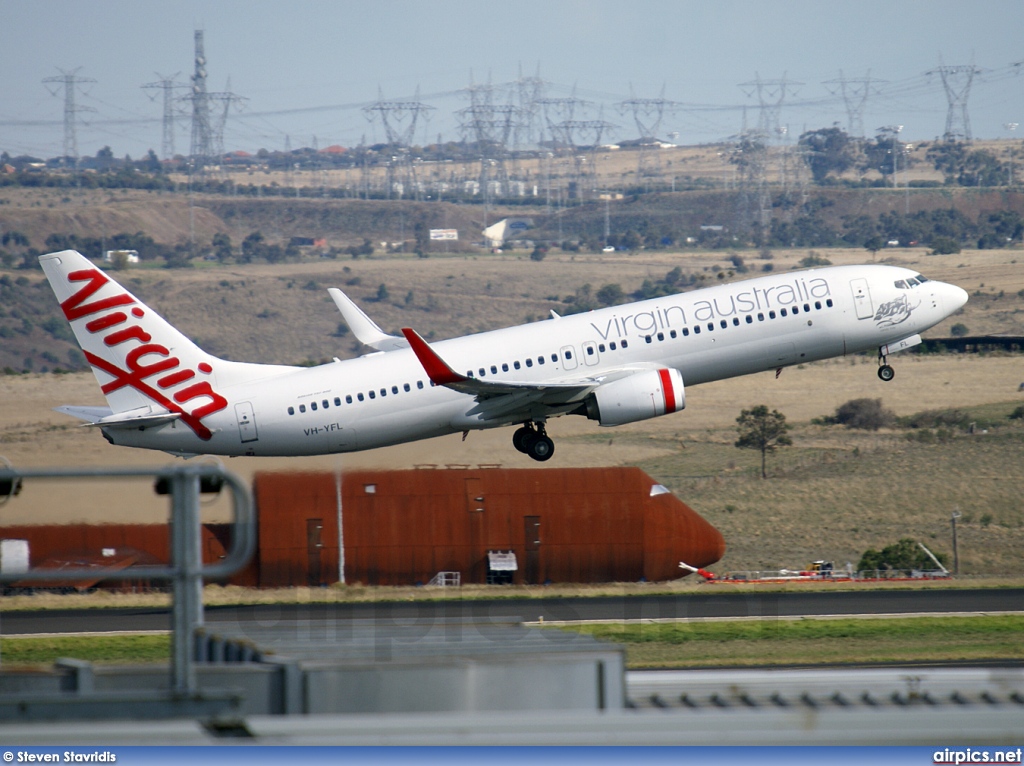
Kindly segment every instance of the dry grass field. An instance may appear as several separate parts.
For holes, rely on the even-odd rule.
[[[949,515],[961,510],[961,568],[966,574],[1024,574],[1024,471],[1024,431],[1006,416],[1023,401],[1024,361],[1018,356],[894,356],[897,378],[887,385],[876,379],[874,359],[855,357],[786,369],[778,380],[771,372],[689,389],[685,413],[611,430],[579,418],[561,418],[550,425],[558,449],[549,467],[638,464],[722,530],[729,548],[717,571],[805,566],[813,558],[855,563],[866,547],[880,548],[908,535],[949,554]],[[233,359],[286,363],[355,355],[357,348],[352,336],[337,336],[340,319],[324,288],[343,287],[388,331],[409,325],[436,339],[542,318],[584,284],[618,283],[628,292],[678,266],[714,280],[727,264],[725,253],[704,253],[553,255],[538,264],[519,254],[354,260],[247,266],[213,266],[183,271],[139,269],[121,274],[128,286],[211,351]],[[58,404],[103,404],[92,374],[0,376],[0,453],[20,467],[158,465],[168,462],[166,455],[111,447],[95,431],[50,410]],[[1024,334],[1024,274],[1019,251],[974,251],[948,256],[928,256],[925,250],[879,252],[879,256],[965,287],[973,297],[964,310],[929,333],[948,336],[951,323],[964,322],[973,334],[1000,332]],[[498,463],[511,467],[535,465],[510,447],[510,430],[503,429],[355,454],[303,459],[231,459],[225,464],[247,478],[256,470],[296,470]],[[92,521],[157,521],[166,518],[166,502],[155,498],[146,482],[126,482],[85,492],[80,484],[31,485],[0,512],[5,523]],[[904,432],[859,432],[811,424],[849,399],[878,396],[900,416],[928,409],[970,408],[975,419],[1006,424],[932,445],[908,441]],[[763,482],[750,471],[758,456],[734,448],[734,421],[740,409],[762,403],[782,411],[794,426],[794,445],[770,458],[770,479]],[[776,271],[794,267],[807,250],[776,251],[771,263]],[[867,254],[861,250],[822,251],[834,263],[862,262]],[[207,507],[208,518],[224,518],[224,505]],[[380,284],[388,285],[389,299],[374,301]],[[765,262],[749,257],[752,272]]]

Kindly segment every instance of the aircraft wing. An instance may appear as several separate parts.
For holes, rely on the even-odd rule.
[[[599,386],[602,381],[595,378],[583,378],[579,380],[537,383],[523,383],[512,381],[483,380],[466,376],[456,372],[440,357],[420,335],[410,328],[403,328],[402,332],[433,384],[474,396],[480,401],[504,396],[525,395],[516,398],[524,403],[541,404],[556,406],[578,401]]]
[[[371,319],[346,295],[339,289],[329,287],[328,291],[348,326],[359,341],[379,351],[389,351],[409,347],[408,341],[404,338],[387,334]]]

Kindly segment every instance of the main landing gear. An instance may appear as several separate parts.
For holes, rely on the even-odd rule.
[[[519,451],[530,456],[535,461],[545,461],[551,458],[554,452],[554,445],[552,440],[547,436],[544,422],[527,422],[513,433],[513,446]]]
[[[879,361],[880,365],[877,372],[878,376],[882,381],[887,382],[891,381],[895,377],[895,372],[893,368],[887,364],[887,357],[879,351]]]

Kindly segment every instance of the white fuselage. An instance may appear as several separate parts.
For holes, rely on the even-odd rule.
[[[942,320],[965,303],[966,295],[959,287],[932,280],[914,284],[915,271],[891,266],[847,266],[768,275],[749,280],[433,343],[432,348],[456,371],[481,380],[536,383],[620,375],[633,370],[676,368],[688,386],[882,347],[912,337]],[[202,419],[213,435],[204,441],[181,421],[138,430],[112,429],[106,434],[114,443],[184,453],[269,456],[298,456],[362,450],[474,429],[522,423],[522,409],[509,421],[470,395],[432,384],[415,354],[408,347],[306,369],[271,368],[265,380],[216,387],[229,406]],[[539,419],[573,411],[579,403],[535,413]]]

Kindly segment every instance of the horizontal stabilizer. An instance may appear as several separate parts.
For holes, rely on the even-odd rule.
[[[63,405],[52,409],[58,412],[84,420],[91,424],[100,420],[113,414],[112,409],[108,407]]]
[[[407,339],[387,334],[354,303],[350,298],[337,288],[329,288],[328,291],[348,326],[359,341],[364,344],[379,351],[389,351],[399,349],[408,348],[409,344]]]
[[[71,406],[65,405],[54,409],[59,412],[87,421],[84,425],[105,428],[146,428],[161,425],[180,419],[181,414],[176,412],[153,413],[148,407],[141,410],[118,413],[114,414],[109,407],[97,407]]]

